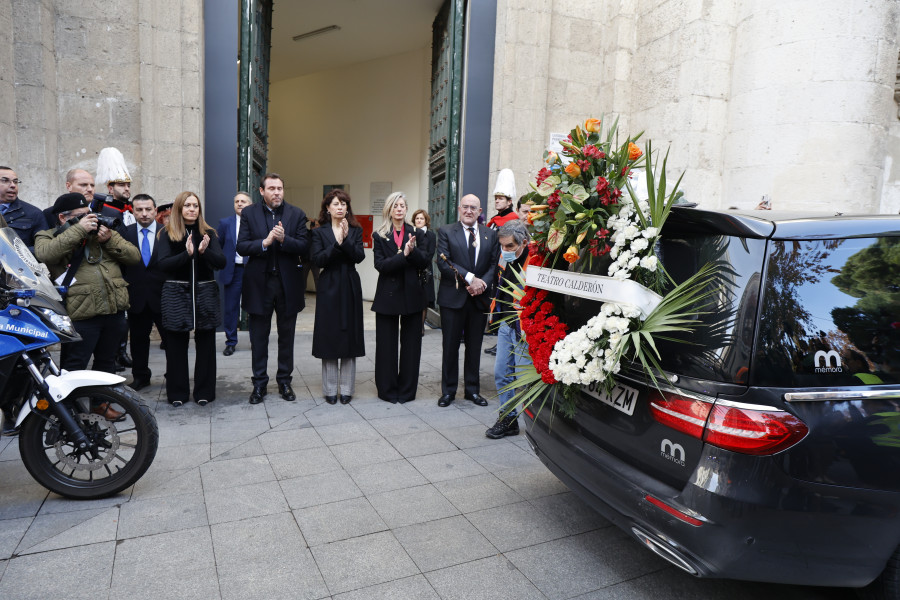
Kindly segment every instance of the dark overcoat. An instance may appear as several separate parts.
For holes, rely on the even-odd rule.
[[[218,274],[220,283],[224,285],[230,284],[234,278],[235,272],[235,258],[237,241],[235,230],[238,221],[241,218],[237,215],[233,215],[221,219],[217,229],[217,233],[226,261],[225,267]]]
[[[124,277],[128,284],[128,290],[130,302],[130,311],[141,312],[148,308],[153,312],[159,314],[162,285],[168,276],[159,266],[159,253],[160,247],[158,236],[154,242],[149,263],[146,267],[142,261],[125,267]],[[141,244],[139,229],[143,229],[136,223],[126,227],[123,237],[140,250]],[[157,234],[169,238],[164,227],[157,224]]]
[[[426,291],[419,278],[419,271],[430,265],[430,256],[417,245],[423,240],[425,233],[405,223],[401,248],[397,246],[392,234],[392,228],[386,239],[379,234],[373,235],[374,263],[379,274],[374,298],[371,309],[377,313],[389,315],[404,315],[421,312],[426,307]],[[416,236],[417,247],[407,255],[403,255],[402,248],[412,235]]]
[[[326,224],[311,230],[311,260],[321,269],[316,289],[316,308],[312,349],[313,356],[322,359],[332,359],[365,356],[361,282],[355,266],[364,259],[361,228],[352,226],[342,244],[337,244],[331,225]]]
[[[422,238],[422,249],[428,258],[429,263],[426,269],[427,273],[426,296],[427,305],[434,307],[436,296],[435,291],[433,269],[433,263],[435,255],[436,245],[436,233],[432,230],[427,230]]]
[[[237,245],[237,253],[250,259],[244,263],[241,306],[250,314],[268,314],[265,309],[266,271],[268,260],[268,252],[274,249],[278,252],[278,267],[288,309],[291,312],[299,312],[305,306],[304,295],[305,287],[301,279],[302,270],[300,257],[306,252],[308,244],[307,217],[301,209],[285,203],[280,220],[285,231],[284,241],[280,243],[276,241],[265,251],[262,246],[262,241],[276,224],[264,202],[258,202],[244,208],[241,215],[241,222]]]
[[[476,229],[480,246],[475,265],[470,264],[466,236],[461,222],[457,222],[440,228],[437,239],[437,249],[439,256],[442,252],[455,267],[461,277],[465,277],[470,272],[486,283],[487,289],[481,294],[490,300],[496,276],[496,269],[499,261],[500,251],[497,232],[479,223]],[[444,260],[438,258],[437,264],[441,274],[437,303],[443,307],[458,309],[463,307],[469,295],[462,281],[457,286],[457,276]]]

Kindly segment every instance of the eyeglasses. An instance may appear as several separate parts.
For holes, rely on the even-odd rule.
[[[459,209],[463,212],[476,212],[480,210],[482,208],[479,206],[469,206],[461,205]]]
[[[16,185],[18,185],[23,182],[19,179],[12,179],[5,177],[0,177],[0,183],[5,184],[9,184],[10,182]]]

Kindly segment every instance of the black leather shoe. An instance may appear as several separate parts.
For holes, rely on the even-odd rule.
[[[284,400],[288,401],[292,401],[296,400],[296,396],[289,383],[280,383],[278,386],[280,394]]]
[[[466,394],[464,399],[472,401],[475,404],[479,406],[487,406],[489,402],[477,393],[472,394]]]
[[[131,368],[133,365],[132,359],[125,349],[120,349],[116,359],[117,363],[118,363],[127,368]]]
[[[230,356],[234,354],[235,350],[235,346],[231,345],[226,345],[225,349],[223,351],[223,355],[226,356]]]
[[[325,396],[325,401],[329,404],[333,405],[336,404],[338,399],[337,396]]]
[[[454,400],[454,397],[450,395],[442,395],[438,401],[438,406],[443,407],[449,406]]]
[[[485,354],[490,355],[496,356],[497,352],[497,346],[496,344],[490,348],[486,348],[484,351]]]
[[[254,386],[252,393],[250,394],[249,401],[250,404],[258,404],[262,402],[267,393],[266,386]]]
[[[500,439],[506,436],[512,436],[519,435],[519,429],[517,415],[511,414],[499,420],[490,428],[485,433],[486,437],[490,439]]]
[[[149,386],[150,386],[150,378],[140,378],[142,379],[135,378],[129,387],[136,391],[140,390]]]
[[[343,395],[343,394],[339,396],[340,402],[342,404],[349,404],[352,398],[352,396],[348,395]]]

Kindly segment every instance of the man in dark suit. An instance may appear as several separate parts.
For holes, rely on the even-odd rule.
[[[253,388],[249,401],[253,405],[262,402],[267,392],[268,341],[271,325],[271,316],[275,312],[278,337],[278,365],[276,379],[280,395],[287,401],[294,401],[296,397],[291,387],[294,337],[297,314],[304,306],[304,287],[301,277],[300,257],[306,253],[308,244],[307,217],[301,209],[284,203],[284,181],[278,174],[270,173],[263,178],[260,191],[264,202],[243,208],[236,252],[249,259],[244,264],[242,306],[249,314],[249,328],[252,356]]]
[[[161,322],[161,309],[160,302],[162,286],[167,276],[158,269],[156,243],[158,230],[162,228],[156,221],[157,212],[155,201],[149,194],[139,194],[134,197],[133,204],[134,215],[137,222],[125,228],[124,238],[141,251],[141,261],[126,268],[125,279],[129,285],[128,289],[130,306],[128,310],[128,325],[131,338],[133,389],[139,390],[150,385],[151,371],[148,366],[150,342],[149,337],[154,323],[162,338],[164,334]]]
[[[459,221],[440,228],[437,239],[437,253],[446,256],[449,262],[439,259],[438,264],[441,276],[437,302],[440,307],[443,346],[442,393],[437,405],[444,407],[453,402],[458,384],[458,353],[461,337],[465,340],[464,374],[464,397],[480,406],[486,406],[487,402],[479,393],[479,376],[481,347],[487,315],[484,299],[490,298],[488,284],[494,281],[500,250],[496,232],[478,223],[478,218],[482,211],[480,199],[470,194],[461,198],[458,207]]]
[[[226,336],[225,348],[223,352],[223,356],[231,356],[235,351],[238,339],[237,334],[237,327],[240,314],[240,306],[242,287],[244,256],[237,254],[236,248],[241,219],[242,210],[253,203],[248,193],[241,191],[234,198],[234,205],[235,215],[223,218],[217,228],[217,235],[226,258],[226,267],[219,272],[219,281],[224,287],[224,314],[223,323]]]
[[[0,211],[8,226],[12,228],[26,245],[33,250],[35,235],[46,228],[43,212],[38,208],[18,198],[18,186],[20,182],[15,171],[9,167],[0,166]]]

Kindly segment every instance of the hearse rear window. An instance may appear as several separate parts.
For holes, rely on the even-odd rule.
[[[811,241],[773,241],[770,248],[753,372],[754,384],[784,387],[858,386],[897,383],[900,378],[900,239],[886,237]]]

